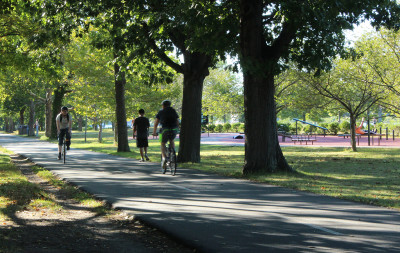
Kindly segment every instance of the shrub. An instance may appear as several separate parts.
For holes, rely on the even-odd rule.
[[[323,127],[328,129],[328,123],[321,123],[319,126]]]
[[[225,132],[229,132],[230,131],[232,127],[230,123],[225,123],[223,127],[223,129]]]
[[[304,133],[312,133],[313,131],[313,126],[306,124],[308,125],[304,125],[303,129]]]
[[[339,131],[344,132],[349,132],[350,130],[350,122],[346,121],[342,121],[339,125]]]
[[[219,133],[223,131],[223,125],[219,124],[217,126],[216,124],[215,131],[215,132],[219,132]]]
[[[245,127],[244,123],[240,123],[239,130],[239,132],[244,133],[245,129]]]
[[[327,133],[329,132],[320,128],[317,128],[316,131],[316,133],[320,134],[324,134],[324,130],[326,134]],[[318,125],[321,127],[323,127],[329,129],[328,123],[322,123]]]
[[[338,133],[339,127],[339,123],[337,122],[331,122],[328,127],[329,131],[336,135]]]
[[[400,125],[392,123],[387,125],[389,133],[389,135],[392,135],[394,129],[394,134],[397,135],[399,135],[400,131]],[[384,129],[382,129],[383,132],[384,130],[386,134],[386,128]]]
[[[232,129],[234,132],[238,132],[241,130],[239,130],[241,123],[236,123],[232,124]]]
[[[208,128],[210,132],[215,132],[216,125],[214,124],[210,124],[209,123]]]
[[[291,133],[295,134],[296,132],[296,122],[292,122],[294,123],[291,123],[289,129]],[[299,133],[301,132],[303,127],[301,123],[297,123],[297,132]]]
[[[278,123],[278,131],[281,131],[290,132],[290,125],[288,124],[278,122],[277,125]]]

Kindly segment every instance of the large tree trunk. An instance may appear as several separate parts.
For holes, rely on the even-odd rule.
[[[351,138],[351,146],[353,151],[355,152],[357,151],[356,134],[355,130],[356,126],[356,116],[354,114],[350,113],[350,122]]]
[[[31,100],[30,107],[29,115],[28,132],[28,136],[34,136],[36,135],[34,126],[33,126],[35,122],[35,104],[33,100]]]
[[[10,129],[9,118],[7,115],[4,120],[5,120],[5,124],[4,131],[8,133],[10,132]]]
[[[15,129],[14,125],[14,121],[12,117],[6,117],[8,118],[7,131],[9,133],[13,133],[14,129]]]
[[[244,77],[245,135],[245,161],[243,171],[244,174],[263,172],[292,171],[284,157],[278,141],[275,103],[274,70],[279,57],[274,57],[270,59],[265,54],[265,42],[263,36],[263,26],[262,22],[263,8],[263,0],[241,0],[241,32],[240,37],[241,59],[240,59]]]
[[[21,109],[20,110],[19,115],[20,115],[19,119],[19,123],[20,125],[24,125],[25,120],[24,119],[24,115],[26,107],[25,106]]]
[[[128,140],[127,125],[127,121],[125,103],[125,83],[126,85],[125,72],[121,71],[119,66],[116,62],[114,65],[115,85],[116,110],[116,114],[118,131],[118,149],[117,147],[118,152],[130,152]]]
[[[116,122],[114,123],[113,123],[114,139],[114,146],[118,144],[118,131],[117,122]]]
[[[52,116],[52,91],[51,89],[47,89],[46,92],[45,111],[45,136],[47,137],[51,137]]]
[[[102,143],[102,131],[103,129],[102,124],[104,124],[100,121],[99,127],[98,138],[98,142],[101,143]]]
[[[56,139],[57,137],[57,129],[56,122],[55,120],[58,114],[60,113],[63,101],[64,96],[66,92],[65,85],[59,85],[54,91],[54,99],[52,105],[52,118],[53,120],[51,122],[51,138]]]
[[[244,75],[244,83],[245,87],[244,91],[245,119],[245,162],[243,171],[245,175],[262,171],[266,172],[287,171],[292,170],[286,161],[278,142],[276,115],[274,95],[274,77],[272,73],[269,77],[261,78],[257,78],[248,73]]]
[[[180,136],[180,141],[178,157],[178,162],[192,162],[196,163],[200,162],[200,149],[201,127],[202,94],[203,88],[203,83],[205,78],[209,73],[208,68],[211,63],[210,57],[204,54],[198,53],[185,53],[184,58],[185,62],[184,67],[184,84],[183,91],[182,112],[182,116]]]
[[[79,115],[78,118],[78,131],[82,132],[83,130],[83,116]]]
[[[9,132],[12,133],[14,132],[15,128],[15,123],[13,117],[9,117]]]

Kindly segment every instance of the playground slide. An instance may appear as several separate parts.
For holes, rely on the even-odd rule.
[[[304,124],[306,124],[317,127],[318,128],[329,131],[327,128],[319,126],[315,124],[308,122],[295,118],[293,120],[300,122]]]

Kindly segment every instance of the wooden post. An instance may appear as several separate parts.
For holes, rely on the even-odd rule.
[[[386,140],[388,140],[388,128],[386,126]]]

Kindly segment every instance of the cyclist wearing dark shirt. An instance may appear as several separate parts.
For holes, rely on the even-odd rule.
[[[162,163],[162,167],[164,168],[166,164],[166,150],[165,145],[168,141],[168,138],[171,138],[171,144],[174,149],[174,140],[178,131],[179,127],[179,117],[174,108],[171,107],[171,102],[168,100],[164,100],[162,103],[162,107],[163,109],[159,111],[156,117],[153,130],[153,136],[157,136],[157,127],[160,123],[162,127],[160,133],[162,134],[160,138],[161,143]]]
[[[139,112],[140,117],[139,117],[134,120],[133,128],[134,138],[135,136],[135,131],[136,133],[136,143],[138,148],[140,148],[141,160],[143,162],[145,157],[148,162],[149,159],[147,155],[148,139],[148,130],[150,125],[149,122],[148,118],[144,117],[145,113],[143,109],[140,109]]]

